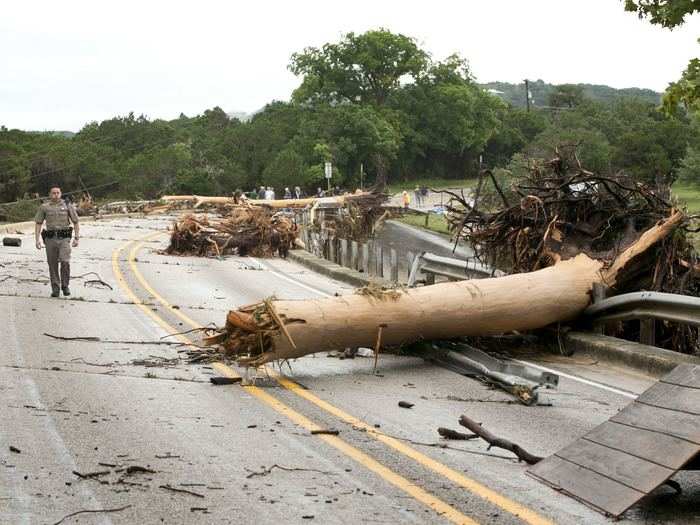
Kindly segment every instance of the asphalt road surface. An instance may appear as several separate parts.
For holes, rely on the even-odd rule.
[[[522,359],[563,373],[559,388],[540,393],[540,406],[523,407],[506,394],[416,358],[382,355],[375,375],[371,358],[340,359],[320,353],[250,377],[251,385],[212,386],[209,377],[247,373],[222,364],[191,365],[180,358],[184,344],[197,338],[196,333],[164,337],[212,323],[222,324],[230,308],[272,296],[298,299],[353,292],[347,287],[283,260],[230,257],[223,260],[161,255],[169,219],[125,219],[83,224],[81,246],[73,251],[73,296],[51,300],[43,253],[36,250],[30,235],[24,235],[21,248],[0,247],[0,502],[0,523],[241,523],[524,523],[605,524],[609,519],[525,475],[526,465],[478,440],[445,443],[436,433],[438,426],[458,429],[457,418],[464,413],[536,454],[548,456],[610,417],[654,381],[626,370],[611,370],[597,363],[523,351]],[[681,473],[682,496],[660,488],[625,515],[623,523],[699,523],[700,481],[697,474]],[[311,435],[313,429],[338,429],[339,435]],[[97,338],[93,340],[60,340],[47,336]],[[399,400],[416,404],[411,410],[398,407]]]

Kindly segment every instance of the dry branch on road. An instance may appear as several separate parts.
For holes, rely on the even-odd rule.
[[[459,420],[459,424],[465,427],[484,440],[489,444],[488,451],[493,447],[504,449],[513,453],[518,457],[519,461],[524,461],[530,465],[535,464],[542,460],[543,458],[532,454],[525,450],[519,445],[508,440],[494,435],[490,432],[482,427],[482,425],[472,420],[465,415],[462,415]]]

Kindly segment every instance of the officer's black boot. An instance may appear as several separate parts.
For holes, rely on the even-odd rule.
[[[58,288],[53,288],[52,290],[51,297],[59,297],[60,293]]]
[[[60,275],[62,291],[64,296],[69,296],[70,294],[69,286],[70,276],[70,262],[60,262]]]

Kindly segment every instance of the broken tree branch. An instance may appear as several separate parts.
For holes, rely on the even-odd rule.
[[[515,454],[519,459],[531,465],[541,461],[542,457],[536,456],[528,452],[518,445],[500,437],[495,436],[481,426],[482,425],[472,420],[463,414],[459,420],[459,424],[470,430],[477,435],[486,441],[489,445],[488,449],[493,447],[505,449]]]
[[[245,477],[249,479],[258,476],[265,476],[271,474],[272,470],[276,468],[281,470],[288,471],[295,471],[314,472],[329,475],[334,475],[335,473],[326,471],[322,471],[317,469],[306,468],[290,467],[286,467],[276,464],[274,464],[268,468],[269,467],[265,467],[260,471],[251,471],[247,469],[250,473]]]
[[[66,515],[52,525],[59,525],[69,518],[75,516],[82,514],[91,513],[108,513],[119,512],[128,509],[133,505],[124,505],[126,506],[116,508],[106,509],[84,510],[77,511]]]
[[[189,490],[176,488],[169,485],[160,485],[159,488],[174,492],[187,494],[190,495],[201,498],[205,498],[205,495],[194,492]]]
[[[447,428],[443,427],[439,427],[437,430],[440,436],[446,439],[451,440],[466,440],[477,439],[479,436],[476,434],[468,434],[457,431]]]

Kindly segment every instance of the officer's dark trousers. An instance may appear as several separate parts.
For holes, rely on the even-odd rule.
[[[61,288],[65,288],[69,286],[70,276],[70,259],[71,251],[70,238],[61,239],[53,238],[46,238],[45,243],[52,291],[57,292]],[[60,265],[60,273],[59,270],[59,263]]]

